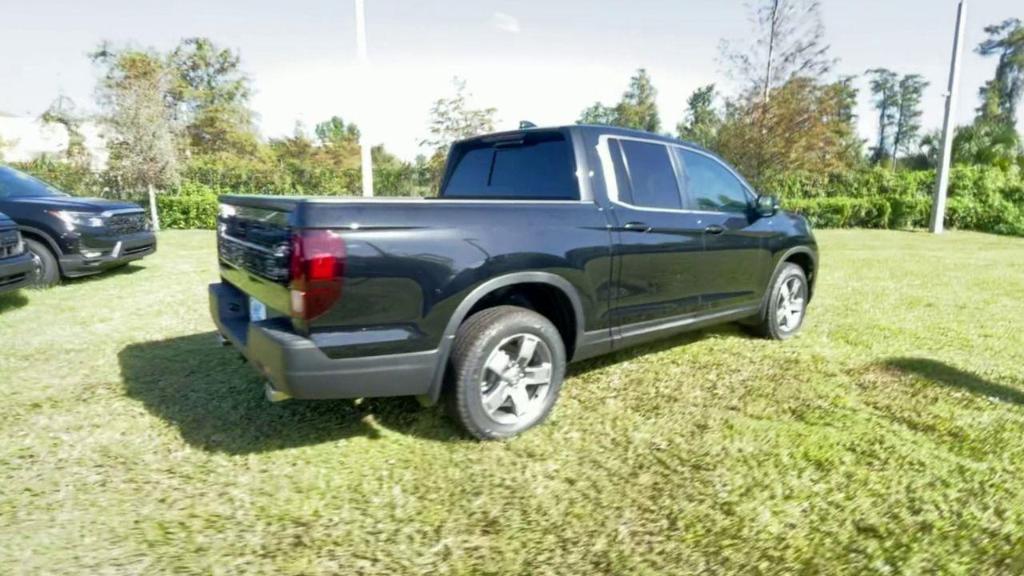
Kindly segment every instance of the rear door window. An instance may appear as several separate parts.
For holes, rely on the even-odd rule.
[[[476,141],[456,146],[452,154],[452,167],[441,194],[445,198],[549,200],[577,200],[579,196],[572,146],[561,132],[526,132],[519,138],[489,142]]]
[[[620,201],[642,208],[668,209],[679,210],[683,205],[677,178],[669,153],[668,147],[662,144],[630,140],[613,139],[609,141],[620,193],[619,197]],[[617,155],[621,149],[621,156]]]

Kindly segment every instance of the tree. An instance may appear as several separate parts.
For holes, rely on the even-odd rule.
[[[90,163],[90,155],[85,145],[85,138],[81,131],[82,116],[77,113],[75,103],[69,98],[61,94],[41,116],[40,120],[45,124],[57,124],[64,127],[68,136],[68,143],[64,156],[68,162],[77,167],[88,167]]]
[[[713,148],[722,120],[715,108],[716,90],[714,83],[697,89],[687,100],[687,110],[684,120],[677,125],[677,133],[679,138],[696,143],[707,148]]]
[[[901,76],[886,68],[877,68],[866,71],[869,76],[874,106],[878,114],[878,129],[876,145],[872,150],[871,161],[877,165],[887,158],[891,161],[891,165],[894,170],[900,153],[909,154],[919,142],[922,94],[928,84],[920,75],[913,74]]]
[[[858,120],[856,109],[858,102],[859,90],[855,87],[856,76],[845,76],[834,82],[825,86],[821,109],[823,114],[819,121],[828,126],[829,136],[827,142],[831,147],[827,154],[835,160],[837,166],[845,168],[851,167],[862,162],[864,141],[860,138],[857,130]]]
[[[1012,126],[1016,126],[1017,108],[1024,94],[1024,25],[1018,18],[1010,18],[999,24],[986,27],[985,31],[989,37],[977,47],[977,52],[983,56],[997,55],[999,59],[994,78],[986,83],[980,91],[983,104],[979,111],[979,118],[988,122],[996,122]]]
[[[576,123],[580,124],[610,125],[652,132],[659,132],[661,125],[656,100],[657,92],[646,69],[640,68],[630,80],[629,86],[618,103],[614,106],[607,106],[600,102],[596,102],[582,112]]]
[[[310,138],[303,123],[297,121],[294,126],[292,136],[280,138],[272,138],[269,143],[272,151],[277,159],[283,163],[311,163],[316,153],[316,142]]]
[[[898,121],[900,104],[899,77],[895,72],[884,68],[879,68],[866,71],[870,78],[870,87],[873,97],[873,103],[878,115],[878,130],[875,147],[872,149],[871,162],[877,165],[887,158],[892,148],[893,135]]]
[[[430,136],[421,141],[421,145],[431,147],[434,151],[429,161],[434,185],[439,183],[448,149],[454,141],[494,131],[495,108],[486,108],[478,109],[470,107],[469,102],[470,95],[466,90],[466,81],[456,77],[452,80],[456,92],[452,97],[437,99],[430,110],[431,117],[429,130]]]
[[[752,7],[751,19],[754,29],[752,39],[741,46],[724,42],[720,49],[730,75],[741,83],[741,95],[727,102],[726,122],[719,134],[720,145],[742,160],[748,177],[756,181],[770,172],[802,163],[791,155],[798,150],[830,159],[846,158],[850,149],[860,147],[843,117],[849,114],[846,96],[852,88],[847,83],[823,84],[823,78],[830,70],[834,62],[828,55],[829,46],[825,42],[819,0],[756,0]],[[784,99],[782,110],[775,111],[772,100],[778,96]],[[816,143],[811,140],[814,135],[826,138]]]
[[[319,161],[336,169],[358,169],[361,165],[361,151],[359,143],[360,131],[355,123],[346,123],[340,116],[334,116],[327,121],[319,123],[314,129],[319,145],[316,156]]]
[[[314,131],[321,144],[325,146],[354,143],[358,146],[360,132],[357,125],[353,123],[346,123],[340,116],[334,116],[327,121],[317,124]]]
[[[728,64],[732,76],[744,85],[744,90],[758,94],[763,102],[767,102],[774,90],[787,84],[795,78],[817,78],[826,74],[835,62],[828,56],[829,47],[824,41],[824,27],[820,12],[820,2],[816,0],[757,0],[752,7],[751,19],[754,29],[753,41],[739,48],[725,41],[720,48],[723,58]]]
[[[176,122],[173,101],[167,96],[174,79],[163,58],[153,52],[127,48],[115,49],[104,42],[90,57],[103,70],[97,88],[97,100],[103,112],[101,119],[105,128],[110,157],[109,170],[118,182],[131,190],[147,190],[154,229],[160,230],[155,196],[158,189],[165,189],[176,184],[179,172],[178,153],[181,126]]]
[[[960,127],[956,130],[953,145],[953,159],[955,163],[996,166],[1006,169],[1018,163],[1022,154],[1020,137],[1013,125],[988,121],[976,121],[972,125]]]
[[[654,87],[650,76],[644,68],[640,68],[635,75],[631,78],[629,87],[618,104],[615,108],[616,125],[654,133],[660,130],[661,124],[656,102],[657,91]]]
[[[253,113],[248,106],[252,93],[249,77],[241,70],[241,57],[232,50],[219,47],[208,38],[196,37],[183,40],[166,58],[174,77],[168,92],[185,128],[190,150],[197,154],[209,154],[223,152],[242,154],[252,154],[258,146],[259,140],[253,125]]]
[[[606,106],[600,102],[595,102],[594,104],[583,111],[577,121],[577,124],[596,125],[616,125],[617,121],[617,117],[615,108]]]
[[[859,160],[861,142],[857,139],[852,103],[856,98],[856,92],[849,79],[823,85],[806,78],[796,78],[769,94],[770,107],[760,94],[748,93],[747,97],[728,101],[725,120],[718,133],[717,151],[756,184],[772,173],[802,170],[825,172],[848,168]]]
[[[914,147],[918,144],[921,127],[921,104],[923,92],[929,84],[919,75],[911,74],[905,76],[900,80],[898,89],[899,95],[892,149],[892,168],[895,169],[897,156],[901,153],[910,153]]]

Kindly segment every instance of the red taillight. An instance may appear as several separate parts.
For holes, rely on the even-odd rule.
[[[330,231],[322,230],[307,230],[292,235],[291,244],[290,271],[291,313],[293,317],[308,321],[323,315],[341,296],[346,256],[345,244],[341,236]]]

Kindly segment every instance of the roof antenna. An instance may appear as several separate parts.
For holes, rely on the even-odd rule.
[[[523,120],[519,122],[519,129],[522,130],[537,128],[537,125],[529,121]]]

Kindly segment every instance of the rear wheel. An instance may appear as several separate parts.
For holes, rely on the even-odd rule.
[[[32,286],[36,288],[48,288],[57,284],[60,279],[60,272],[58,263],[56,258],[49,248],[37,240],[25,238],[24,242],[27,249],[36,264],[36,268],[32,274]]]
[[[766,308],[751,329],[760,336],[776,340],[786,340],[796,335],[801,329],[806,313],[806,308],[809,298],[809,285],[803,269],[796,264],[786,263],[780,270],[771,287]]]
[[[512,437],[540,423],[548,416],[558,397],[566,366],[566,355],[560,334],[553,324],[543,316],[528,309],[511,306],[501,306],[482,311],[474,315],[461,326],[456,338],[452,355],[454,378],[449,395],[453,415],[468,432],[479,439],[490,440]]]

